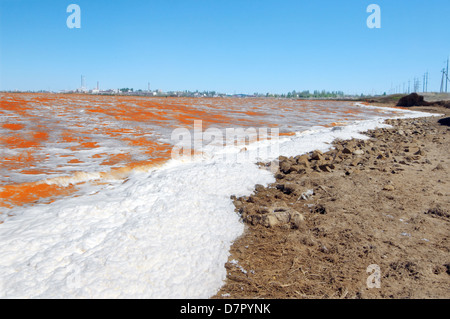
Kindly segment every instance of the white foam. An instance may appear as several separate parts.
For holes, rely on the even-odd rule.
[[[229,195],[243,196],[252,193],[255,184],[267,185],[275,180],[269,171],[258,169],[255,164],[256,158],[250,158],[246,161],[232,162],[228,156],[226,161],[212,158],[189,162],[171,161],[159,169],[148,172],[133,173],[124,183],[115,184],[95,194],[60,200],[51,204],[11,210],[16,216],[8,218],[0,227],[0,297],[5,298],[208,298],[215,294],[222,285],[226,275],[225,265],[229,256],[229,249],[234,240],[243,233],[244,227],[234,209]],[[326,152],[334,139],[367,138],[358,132],[383,126],[381,118],[352,124],[344,127],[315,129],[280,141],[280,155],[292,156],[318,149]],[[403,116],[425,116],[421,113],[403,112]],[[260,147],[268,147],[263,142]]]

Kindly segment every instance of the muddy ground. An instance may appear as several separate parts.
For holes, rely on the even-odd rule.
[[[450,117],[450,109],[438,107],[415,107],[411,109],[445,114],[445,116],[405,120],[387,120],[394,128],[368,131],[369,140],[336,141],[334,149],[324,154],[317,152],[293,158],[280,158],[280,171],[276,174],[277,182],[267,187],[256,185],[254,195],[234,199],[237,213],[241,214],[247,230],[232,246],[229,261],[226,265],[228,275],[225,284],[214,298],[251,299],[255,298],[294,299],[377,298],[450,298],[450,125],[441,119]],[[378,282],[376,270],[380,270]]]

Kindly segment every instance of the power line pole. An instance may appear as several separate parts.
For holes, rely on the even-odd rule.
[[[425,89],[426,83],[426,72],[423,76],[423,91],[421,92],[426,92],[426,87]]]
[[[448,56],[447,63],[446,75],[445,84],[445,91],[447,94],[448,90],[448,82],[449,78],[448,80],[449,74],[449,58]]]
[[[86,90],[85,85],[86,85],[85,82],[85,76],[81,75],[81,91],[85,92],[84,91]]]
[[[420,85],[418,78],[415,77],[414,80],[414,92],[415,92],[417,93],[419,89]]]

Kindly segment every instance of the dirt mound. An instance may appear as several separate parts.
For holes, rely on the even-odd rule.
[[[446,118],[440,119],[438,122],[439,124],[447,126],[450,126],[450,117],[448,117]],[[449,107],[450,109],[450,106]]]
[[[446,107],[444,108],[450,108],[450,101],[437,101],[439,102],[435,102],[434,105]]]
[[[418,106],[428,106],[432,105],[432,104],[425,101],[423,96],[419,95],[416,93],[412,93],[412,94],[402,97],[397,104],[397,106],[405,107]]]

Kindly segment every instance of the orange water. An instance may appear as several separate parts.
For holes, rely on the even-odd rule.
[[[0,207],[8,208],[36,203],[49,203],[62,196],[76,195],[79,186],[86,182],[83,173],[97,172],[99,180],[107,178],[124,178],[133,169],[150,167],[165,162],[170,158],[173,145],[169,138],[173,129],[185,126],[192,131],[194,120],[202,120],[202,130],[212,127],[220,128],[279,127],[282,135],[291,135],[314,125],[329,126],[343,125],[351,121],[366,119],[371,116],[391,116],[393,113],[382,113],[378,110],[356,107],[350,102],[316,101],[303,101],[249,98],[173,98],[55,94],[0,93]],[[61,183],[61,178],[66,178],[68,183]]]

